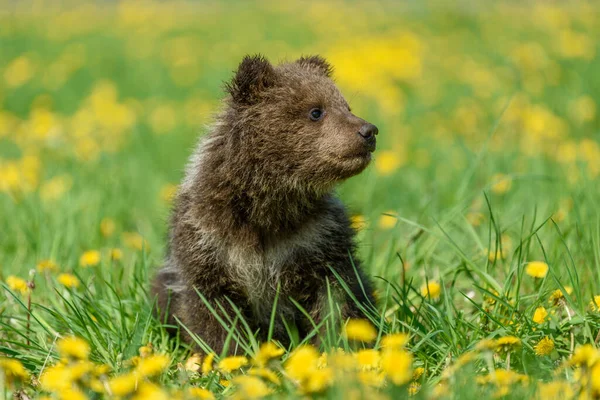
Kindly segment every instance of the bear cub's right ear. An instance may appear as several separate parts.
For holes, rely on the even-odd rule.
[[[251,105],[258,102],[261,92],[268,87],[274,86],[276,78],[276,73],[274,68],[264,56],[259,54],[252,56],[247,55],[243,58],[233,79],[225,85],[226,90],[230,93],[234,102],[243,105]]]

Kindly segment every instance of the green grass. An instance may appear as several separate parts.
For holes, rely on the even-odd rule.
[[[274,61],[314,53],[323,54],[337,66],[336,77],[356,114],[378,125],[381,138],[374,165],[338,189],[351,214],[365,219],[357,239],[364,267],[377,285],[379,308],[371,317],[380,338],[387,333],[409,332],[413,366],[425,368],[418,397],[434,395],[438,383],[449,384],[448,397],[475,398],[494,393],[505,385],[473,385],[473,377],[507,368],[507,356],[486,354],[446,378],[457,358],[487,338],[518,336],[523,345],[510,354],[510,369],[529,376],[530,384],[511,384],[507,397],[528,398],[536,389],[537,381],[566,381],[577,392],[588,384],[562,366],[578,346],[599,341],[600,316],[589,304],[600,291],[599,137],[600,63],[598,56],[598,12],[581,3],[557,8],[506,3],[470,11],[433,4],[412,5],[344,3],[323,6],[295,3],[285,6],[234,2],[227,6],[215,3],[146,5],[64,7],[62,14],[46,6],[30,14],[26,5],[0,3],[0,282],[13,275],[36,283],[30,294],[19,294],[4,283],[0,292],[0,354],[20,360],[34,377],[60,358],[55,343],[60,336],[77,335],[92,345],[91,361],[109,366],[116,374],[126,370],[141,346],[151,343],[156,354],[168,353],[172,366],[156,380],[166,389],[198,385],[228,394],[215,376],[188,375],[176,367],[190,356],[188,347],[167,336],[161,324],[152,317],[148,283],[164,257],[169,203],[160,192],[180,181],[191,150],[218,108],[222,85],[244,54],[262,52]],[[327,319],[320,351],[357,348],[340,334],[340,323]],[[524,272],[529,261],[544,261],[550,266],[547,276],[537,280]],[[81,268],[79,260],[84,250],[99,250],[103,258],[97,267]],[[556,348],[549,356],[536,356],[535,345],[546,335],[554,341]],[[56,281],[60,272],[74,273],[82,285],[70,291]],[[122,233],[138,232],[148,243],[144,250],[127,245]],[[342,397],[352,382],[341,379],[321,396]],[[441,283],[440,300],[424,297],[420,288],[429,282]],[[32,274],[39,260],[54,259],[60,271]],[[540,325],[531,320],[540,305],[549,310],[550,320]],[[277,395],[297,396],[293,383],[284,381]],[[103,236],[99,225],[107,218],[115,222],[114,233]],[[259,346],[239,321],[238,328],[254,352]],[[382,391],[390,396],[405,396],[407,388],[389,386]],[[49,181],[62,175],[71,183],[53,191]],[[123,259],[113,262],[107,253],[113,248],[123,249]],[[548,298],[558,288],[566,297],[553,305]],[[40,390],[33,380],[23,386],[30,395]],[[496,187],[497,179],[510,179],[508,191]],[[419,66],[399,73],[416,58]],[[502,252],[502,257],[488,257],[489,250]],[[304,339],[295,337],[294,348]]]

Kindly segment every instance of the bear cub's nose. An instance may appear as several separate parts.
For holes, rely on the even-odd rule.
[[[362,125],[358,132],[366,141],[370,152],[374,152],[376,145],[376,140],[375,135],[379,134],[378,133],[378,128],[374,125],[369,123],[365,123],[367,124]]]

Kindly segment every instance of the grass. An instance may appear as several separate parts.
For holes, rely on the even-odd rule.
[[[124,3],[117,5],[47,5],[3,2],[0,9],[0,355],[23,364],[27,377],[0,361],[0,397],[52,395],[56,398],[101,397],[116,394],[114,377],[135,378],[140,382],[122,397],[211,396],[189,391],[200,386],[219,396],[317,397],[366,397],[479,398],[486,395],[509,398],[595,396],[600,395],[600,365],[596,348],[600,332],[600,235],[599,195],[600,158],[598,105],[600,88],[597,10],[583,3],[559,5],[498,3],[488,8],[449,8],[429,2],[419,5],[349,3],[328,4],[220,3]],[[164,257],[170,198],[197,138],[219,107],[222,85],[245,53],[263,52],[273,61],[319,52],[336,66],[335,77],[356,113],[379,126],[381,140],[373,166],[338,189],[357,226],[361,261],[377,285],[378,309],[369,315],[376,337],[361,344],[334,319],[338,305],[330,299],[331,318],[315,329],[324,334],[314,354],[289,326],[293,345],[267,365],[281,383],[252,377],[248,366],[231,373],[186,370],[191,349],[167,335],[161,323],[152,317],[148,283]],[[246,339],[249,358],[265,353],[239,318],[231,332]],[[391,350],[380,346],[387,336],[401,332],[410,336],[407,344]],[[73,356],[84,344],[65,345],[64,338],[79,337],[90,347],[89,357]],[[81,257],[88,251],[99,251],[99,262],[84,268]],[[50,370],[69,385],[54,387],[41,377]],[[549,268],[537,278],[528,268],[533,261],[544,262]],[[60,274],[72,274],[80,285],[66,288]],[[547,336],[555,347],[544,352],[539,343]],[[91,372],[91,365],[106,365],[110,372]],[[44,270],[38,264],[50,259],[56,267]],[[89,368],[75,379],[73,370]]]

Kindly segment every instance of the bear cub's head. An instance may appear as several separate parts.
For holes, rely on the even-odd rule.
[[[249,156],[243,161],[256,163],[250,167],[256,173],[271,171],[267,176],[276,176],[279,182],[287,182],[296,187],[330,188],[333,184],[359,173],[368,165],[376,145],[377,127],[353,114],[347,102],[331,79],[332,68],[321,56],[311,56],[274,66],[264,57],[259,55],[244,57],[233,79],[225,86],[230,95],[224,118],[230,130],[236,133],[234,149]]]

